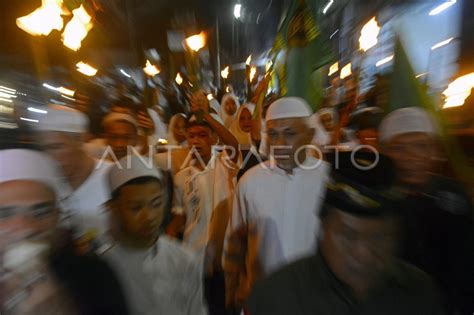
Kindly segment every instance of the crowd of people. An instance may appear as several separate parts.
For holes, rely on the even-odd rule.
[[[314,113],[306,101],[297,97],[268,97],[263,103],[252,97],[241,103],[232,92],[222,96],[220,104],[202,89],[192,90],[180,108],[184,109],[167,118],[157,99],[148,109],[124,96],[115,99],[101,120],[98,133],[91,137],[90,118],[80,107],[45,104],[47,113],[31,130],[27,139],[13,141],[0,149],[0,314],[251,314],[472,314],[474,310],[474,236],[471,198],[461,183],[441,172],[443,159],[439,129],[431,114],[415,105],[388,113],[383,105],[383,95],[359,95],[347,84],[345,89],[330,89],[321,109]]]

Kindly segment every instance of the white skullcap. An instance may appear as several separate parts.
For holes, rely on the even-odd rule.
[[[433,135],[438,134],[438,130],[435,122],[429,114],[423,109],[416,107],[409,107],[396,110],[384,118],[379,128],[379,137],[381,142],[385,142],[398,135],[417,132]]]
[[[112,166],[110,169],[108,178],[109,182],[110,191],[112,192],[126,183],[134,179],[142,177],[153,177],[159,180],[163,180],[163,175],[161,171],[157,168],[153,159],[149,161],[149,157],[145,156],[130,155],[123,158]]]
[[[58,105],[50,104],[47,108],[47,114],[43,116],[39,119],[39,123],[36,125],[38,130],[43,131],[55,131],[75,133],[84,133],[88,131],[89,120],[87,116],[81,112],[72,108]]]
[[[6,150],[0,150],[0,183],[16,180],[28,180],[38,182],[46,185],[58,194],[60,185],[60,178],[59,171],[55,162],[47,155],[41,152],[25,149],[10,149]]]
[[[222,119],[219,115],[212,113],[210,113],[210,115],[211,117],[222,125],[224,125],[224,123]],[[188,121],[190,122],[194,122],[198,119],[197,118],[195,115],[192,115],[189,119]]]
[[[289,118],[307,118],[311,116],[312,112],[309,106],[305,100],[301,98],[295,97],[285,97],[277,100],[271,104],[266,114],[266,121]]]
[[[121,121],[130,123],[131,124],[137,129],[139,128],[138,123],[136,119],[130,115],[128,114],[121,113],[117,113],[113,112],[105,116],[103,120],[103,126],[113,122],[117,122]]]

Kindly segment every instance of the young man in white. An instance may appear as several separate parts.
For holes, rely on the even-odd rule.
[[[147,161],[142,157],[131,155],[124,158],[112,167],[108,176],[111,193],[111,198],[107,204],[111,212],[113,247],[105,253],[104,257],[115,271],[126,294],[128,305],[132,314],[148,314],[203,315],[207,313],[204,301],[203,286],[203,265],[202,260],[184,246],[162,234],[163,228],[169,220],[171,213],[171,197],[170,183],[167,176],[153,165],[153,161]]]
[[[188,245],[200,255],[205,258],[208,271],[206,289],[211,314],[222,312],[224,305],[224,299],[223,295],[224,287],[221,263],[221,256],[225,232],[231,209],[231,202],[239,166],[240,157],[238,141],[220,121],[217,115],[209,114],[209,106],[192,100],[192,109],[195,114],[187,123],[186,134],[193,160],[193,164],[178,173],[175,178],[175,190],[174,219],[168,232],[173,235],[183,232],[183,243]],[[225,146],[223,152],[213,152],[213,145],[217,144],[218,140]]]
[[[223,265],[226,283],[226,304],[230,307],[243,305],[255,281],[273,272],[297,259],[313,253],[316,247],[316,237],[319,232],[319,221],[317,217],[325,191],[325,186],[329,169],[326,163],[311,156],[307,151],[317,149],[310,146],[314,135],[314,130],[310,124],[309,119],[312,114],[307,103],[302,98],[288,97],[275,101],[270,107],[266,116],[267,147],[270,154],[270,160],[260,164],[248,171],[240,180],[235,193],[232,214],[226,234],[223,258]]]
[[[50,105],[47,113],[37,126],[39,141],[45,151],[59,164],[65,183],[63,187],[64,193],[60,200],[62,215],[65,222],[73,228],[78,238],[96,239],[106,234],[108,227],[108,216],[104,205],[110,195],[106,181],[106,174],[110,165],[106,162],[95,160],[89,156],[84,147],[85,136],[88,131],[88,118],[81,112],[64,106]]]

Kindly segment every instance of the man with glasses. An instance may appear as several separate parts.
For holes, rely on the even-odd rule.
[[[381,148],[395,163],[398,183],[407,196],[400,210],[404,212],[405,241],[402,245],[402,255],[404,259],[431,275],[439,282],[449,299],[451,307],[462,314],[471,314],[474,309],[474,287],[470,279],[474,279],[474,243],[472,217],[472,205],[461,184],[453,180],[434,174],[439,162],[440,140],[438,129],[432,117],[423,109],[412,107],[397,110],[388,115],[382,122],[379,129]]]

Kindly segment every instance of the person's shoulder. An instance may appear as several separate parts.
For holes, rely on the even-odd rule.
[[[270,169],[272,166],[270,161],[264,161],[254,166],[246,171],[244,175],[240,178],[239,183],[240,186],[248,185],[248,184],[259,181],[260,179],[265,178],[272,176],[271,170]]]
[[[158,243],[158,251],[162,254],[165,259],[169,261],[175,272],[180,273],[187,270],[200,260],[196,253],[178,241],[167,236],[164,235],[159,238]]]
[[[397,283],[403,290],[408,296],[418,296],[420,300],[422,299],[426,301],[432,300],[433,301],[437,299],[441,296],[438,285],[435,280],[423,271],[412,265],[406,262],[400,260],[396,263],[395,276]]]
[[[301,307],[301,301],[307,296],[308,291],[318,284],[311,280],[310,274],[314,274],[315,262],[315,256],[310,256],[296,261],[286,266],[262,280],[258,281],[253,288],[252,293],[247,303],[247,308],[257,314],[286,314],[291,310],[297,313],[296,308]],[[285,299],[277,299],[281,296],[285,296]]]
[[[432,179],[433,194],[436,198],[436,203],[439,208],[452,214],[457,215],[469,215],[472,208],[472,204],[466,191],[464,186],[459,182],[453,179],[441,176],[437,176]]]

